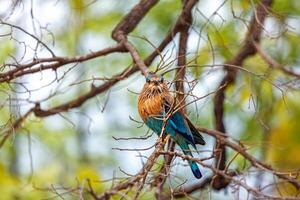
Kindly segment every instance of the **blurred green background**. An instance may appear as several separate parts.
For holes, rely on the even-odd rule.
[[[155,143],[156,135],[146,140],[116,140],[112,137],[139,137],[145,135],[148,129],[130,119],[140,120],[136,109],[137,94],[141,89],[145,79],[137,73],[126,80],[120,82],[109,90],[88,101],[81,107],[62,114],[44,118],[29,117],[23,125],[0,150],[0,199],[42,199],[61,198],[55,193],[60,193],[65,199],[77,199],[79,191],[71,192],[72,188],[87,186],[87,179],[91,180],[92,185],[99,194],[112,185],[111,178],[127,176],[122,171],[133,174],[137,172],[153,149],[145,151],[121,151],[112,148],[147,148]],[[252,154],[270,164],[275,168],[288,171],[300,170],[300,157],[299,153],[300,139],[300,80],[271,67],[258,55],[246,60],[244,67],[248,71],[240,71],[234,86],[228,89],[225,104],[225,121],[227,130],[232,136],[248,145]],[[81,55],[104,48],[115,43],[110,37],[112,30],[121,19],[138,1],[101,0],[97,1],[77,0],[58,0],[14,1],[0,0],[0,16],[2,20],[18,25],[35,34],[51,47],[58,56],[68,56]],[[215,90],[223,74],[221,66],[210,67],[206,65],[220,64],[231,58],[239,50],[247,29],[241,18],[249,21],[257,1],[244,1],[236,0],[220,1],[200,0],[194,12],[194,19],[188,44],[188,60],[200,66],[188,68],[187,80],[197,80],[197,85],[193,91],[194,95],[200,97]],[[55,82],[55,73],[51,70],[19,78],[15,81],[24,82],[23,86],[12,83],[4,83],[0,84],[1,108],[0,122],[3,131],[8,128],[7,123],[16,119],[23,114],[33,105],[30,101],[42,101],[42,107],[46,108],[58,105],[88,91],[92,84],[99,85],[104,82],[103,78],[108,78],[128,67],[133,62],[128,54],[115,53],[75,65],[68,65],[59,69],[57,73],[61,80]],[[290,70],[300,73],[300,0],[274,0],[273,11],[266,21],[261,46],[270,56]],[[152,9],[128,38],[135,45],[141,56],[145,57],[155,49],[142,36],[157,46],[174,23],[181,10],[181,1],[163,0]],[[22,63],[30,61],[36,52],[38,57],[50,57],[49,53],[42,48],[35,51],[35,41],[20,31],[0,25],[0,63],[14,63],[13,56]],[[188,113],[194,123],[203,127],[213,128],[212,94],[188,106]],[[233,199],[238,195],[227,190],[216,192],[206,189],[194,195],[214,199]],[[165,62],[170,64],[169,68],[176,67],[177,36],[172,44],[161,54],[166,55]],[[259,184],[265,185],[273,181],[272,176],[266,174],[262,176],[255,172],[250,172],[245,175],[253,186],[257,183],[257,179],[262,179]],[[187,166],[173,166],[173,173],[191,182],[195,182]],[[242,171],[251,171],[250,164],[241,157],[236,157],[230,168]],[[213,139],[205,136],[209,144],[199,149],[209,151],[199,156],[209,155],[213,148]],[[280,185],[283,195],[295,192],[287,185]],[[140,199],[150,199],[154,191],[146,191]],[[167,73],[165,79],[172,81],[174,73]],[[168,184],[175,186],[183,180],[172,180]],[[161,58],[157,58],[150,68],[155,69]],[[55,96],[44,101],[42,100],[55,92]],[[228,151],[230,160],[236,152]],[[174,163],[183,164],[182,159],[176,159]],[[207,174],[212,173],[207,169],[202,170]],[[28,46],[25,50],[23,42]],[[8,69],[1,69],[4,73]],[[3,35],[11,32],[9,36]]]

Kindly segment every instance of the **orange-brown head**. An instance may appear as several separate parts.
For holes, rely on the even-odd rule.
[[[148,93],[151,93],[153,95],[158,94],[164,92],[164,89],[168,90],[167,87],[167,85],[165,83],[162,75],[157,75],[154,73],[150,72],[147,76],[146,79],[146,83],[145,83],[143,91]],[[145,88],[145,91],[144,90]]]
[[[138,101],[138,107],[139,113],[143,120],[151,116],[157,115],[162,112],[162,108],[166,99],[170,99],[171,97],[170,93],[169,93],[167,84],[164,81],[163,77],[150,72],[147,76],[146,78],[146,82],[141,93],[140,94]]]

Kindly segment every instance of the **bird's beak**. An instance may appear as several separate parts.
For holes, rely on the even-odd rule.
[[[154,81],[154,85],[157,85],[155,86],[159,85],[159,82],[158,81]]]

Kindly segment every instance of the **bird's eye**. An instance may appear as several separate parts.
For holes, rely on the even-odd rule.
[[[150,79],[146,79],[146,82],[149,83],[150,83]]]
[[[160,82],[163,83],[164,79],[162,78],[161,77]]]

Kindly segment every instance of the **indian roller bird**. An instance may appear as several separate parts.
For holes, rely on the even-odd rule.
[[[146,82],[139,96],[138,101],[138,110],[141,117],[145,124],[159,136],[162,134],[167,134],[174,140],[177,145],[179,145],[185,155],[193,156],[189,148],[189,144],[196,149],[196,144],[205,145],[203,138],[195,127],[182,111],[172,111],[172,106],[175,101],[173,97],[170,93],[167,85],[163,78],[163,76],[155,74],[151,72],[146,76]],[[191,160],[188,160],[189,165],[195,177],[199,179],[203,176],[202,175],[198,167],[197,163]]]

